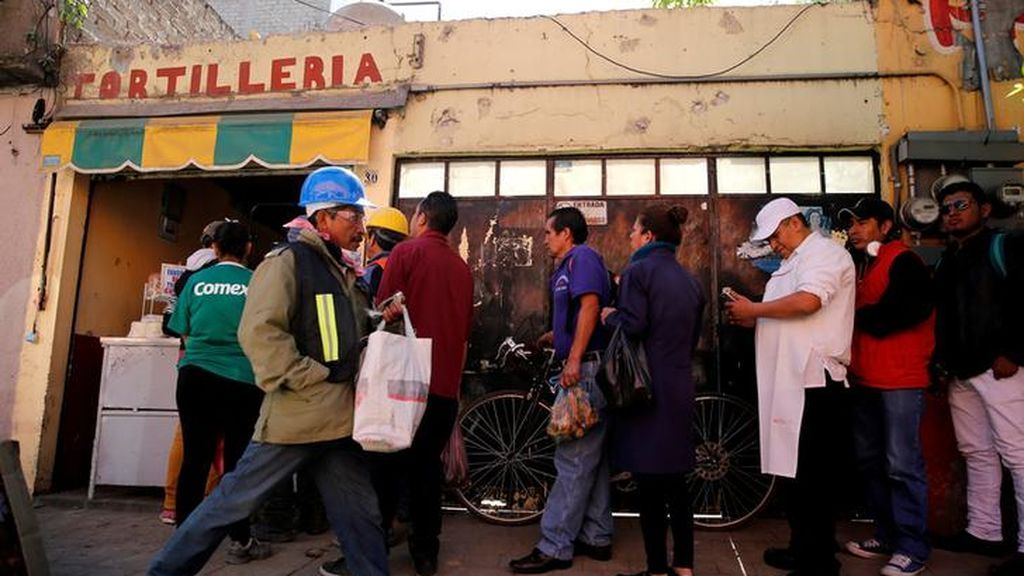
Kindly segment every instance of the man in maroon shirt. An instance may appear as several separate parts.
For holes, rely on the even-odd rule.
[[[432,339],[432,363],[429,395],[425,414],[406,457],[404,472],[409,474],[411,519],[410,550],[418,576],[432,576],[436,573],[441,525],[441,491],[442,473],[441,454],[450,436],[457,416],[459,391],[471,325],[473,282],[469,267],[449,244],[447,236],[457,223],[458,213],[455,199],[445,192],[433,192],[420,202],[411,220],[411,238],[397,245],[392,251],[377,294],[378,304],[400,291],[404,294],[409,315],[418,336]],[[385,318],[390,321],[400,318],[400,309],[393,306],[385,310]]]

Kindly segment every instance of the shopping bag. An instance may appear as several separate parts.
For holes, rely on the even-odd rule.
[[[580,386],[574,386],[570,388],[560,388],[555,401],[551,409],[550,421],[546,432],[557,442],[582,438],[588,430],[598,423],[598,415],[591,405],[586,391]]]
[[[630,339],[620,327],[616,327],[602,360],[602,366],[597,377],[597,381],[611,408],[624,411],[638,410],[651,405],[654,399],[651,391],[649,369],[646,354],[642,343]]]
[[[442,454],[442,461],[444,473],[444,478],[446,485],[453,487],[459,487],[466,483],[468,479],[468,459],[461,429],[457,422]]]
[[[416,338],[407,311],[403,308],[404,334],[392,334],[384,330],[384,321],[369,337],[356,385],[353,437],[365,450],[373,452],[395,452],[409,447],[425,412],[431,373],[431,338]]]

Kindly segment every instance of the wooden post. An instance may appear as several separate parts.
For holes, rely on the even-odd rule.
[[[46,558],[41,534],[34,513],[31,500],[20,464],[18,442],[6,440],[0,443],[0,572],[7,574],[34,576],[49,576],[50,572]]]

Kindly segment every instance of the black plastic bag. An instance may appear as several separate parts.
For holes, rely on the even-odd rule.
[[[631,340],[620,327],[616,327],[602,360],[602,369],[598,375],[598,382],[609,406],[617,410],[630,411],[644,408],[653,404],[654,399],[651,391],[649,367],[645,351],[641,343]]]

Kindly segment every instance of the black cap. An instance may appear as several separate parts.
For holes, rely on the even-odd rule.
[[[881,224],[886,221],[895,221],[893,208],[886,202],[877,198],[862,198],[853,208],[845,208],[839,211],[838,216],[840,221],[844,227],[849,226],[851,218],[862,220],[869,218],[873,218]]]
[[[944,201],[946,197],[959,192],[968,192],[978,204],[991,204],[992,200],[978,184],[972,181],[954,181],[942,187],[936,194],[936,198],[940,203]]]

